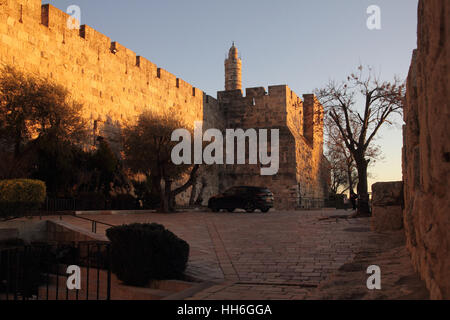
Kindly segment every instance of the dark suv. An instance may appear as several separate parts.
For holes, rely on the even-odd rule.
[[[260,212],[266,213],[273,207],[274,197],[272,193],[268,188],[256,187],[240,186],[242,187],[234,187],[226,191],[222,194],[210,198],[208,206],[213,212],[218,212],[222,209],[233,212],[237,209],[244,209],[246,212],[251,213],[258,209],[262,211]]]

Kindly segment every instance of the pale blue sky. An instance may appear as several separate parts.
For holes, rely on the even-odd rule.
[[[410,63],[412,51],[416,46],[417,6],[418,0],[309,0],[229,0],[225,1],[209,0],[129,0],[125,1],[109,0],[55,0],[45,1],[65,11],[69,5],[79,5],[82,11],[81,23],[89,25],[193,85],[213,96],[224,87],[224,59],[232,41],[235,41],[243,61],[243,87],[249,87],[287,84],[299,95],[312,92],[315,88],[324,86],[329,79],[344,80],[360,63],[373,66],[384,80],[391,80],[395,74],[406,79]],[[368,182],[401,180],[401,157],[402,137],[400,125],[396,128],[389,128],[382,131],[377,142],[381,145],[386,159],[378,164],[371,170],[375,177]],[[371,31],[366,27],[367,15],[366,10],[369,5],[378,5],[381,9],[382,29]]]

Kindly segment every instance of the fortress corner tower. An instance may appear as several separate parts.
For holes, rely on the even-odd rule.
[[[242,62],[238,55],[238,51],[233,42],[233,44],[229,51],[228,57],[225,61],[225,91],[236,90],[242,90]]]

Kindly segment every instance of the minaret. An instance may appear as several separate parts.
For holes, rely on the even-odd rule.
[[[228,59],[225,60],[225,91],[234,90],[242,90],[242,62],[238,55],[238,50],[235,46],[233,41],[233,44],[229,51]]]

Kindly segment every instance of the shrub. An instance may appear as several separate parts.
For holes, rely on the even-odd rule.
[[[122,282],[128,285],[141,286],[146,286],[150,280],[175,279],[180,279],[186,268],[189,255],[189,244],[185,241],[181,239],[161,225],[157,224],[131,224],[108,229],[106,233],[111,242],[112,254],[112,270]]]
[[[39,209],[45,201],[46,195],[46,186],[44,182],[37,180],[18,179],[16,180],[6,180],[0,181],[0,217],[19,216],[25,215],[27,211]]]

